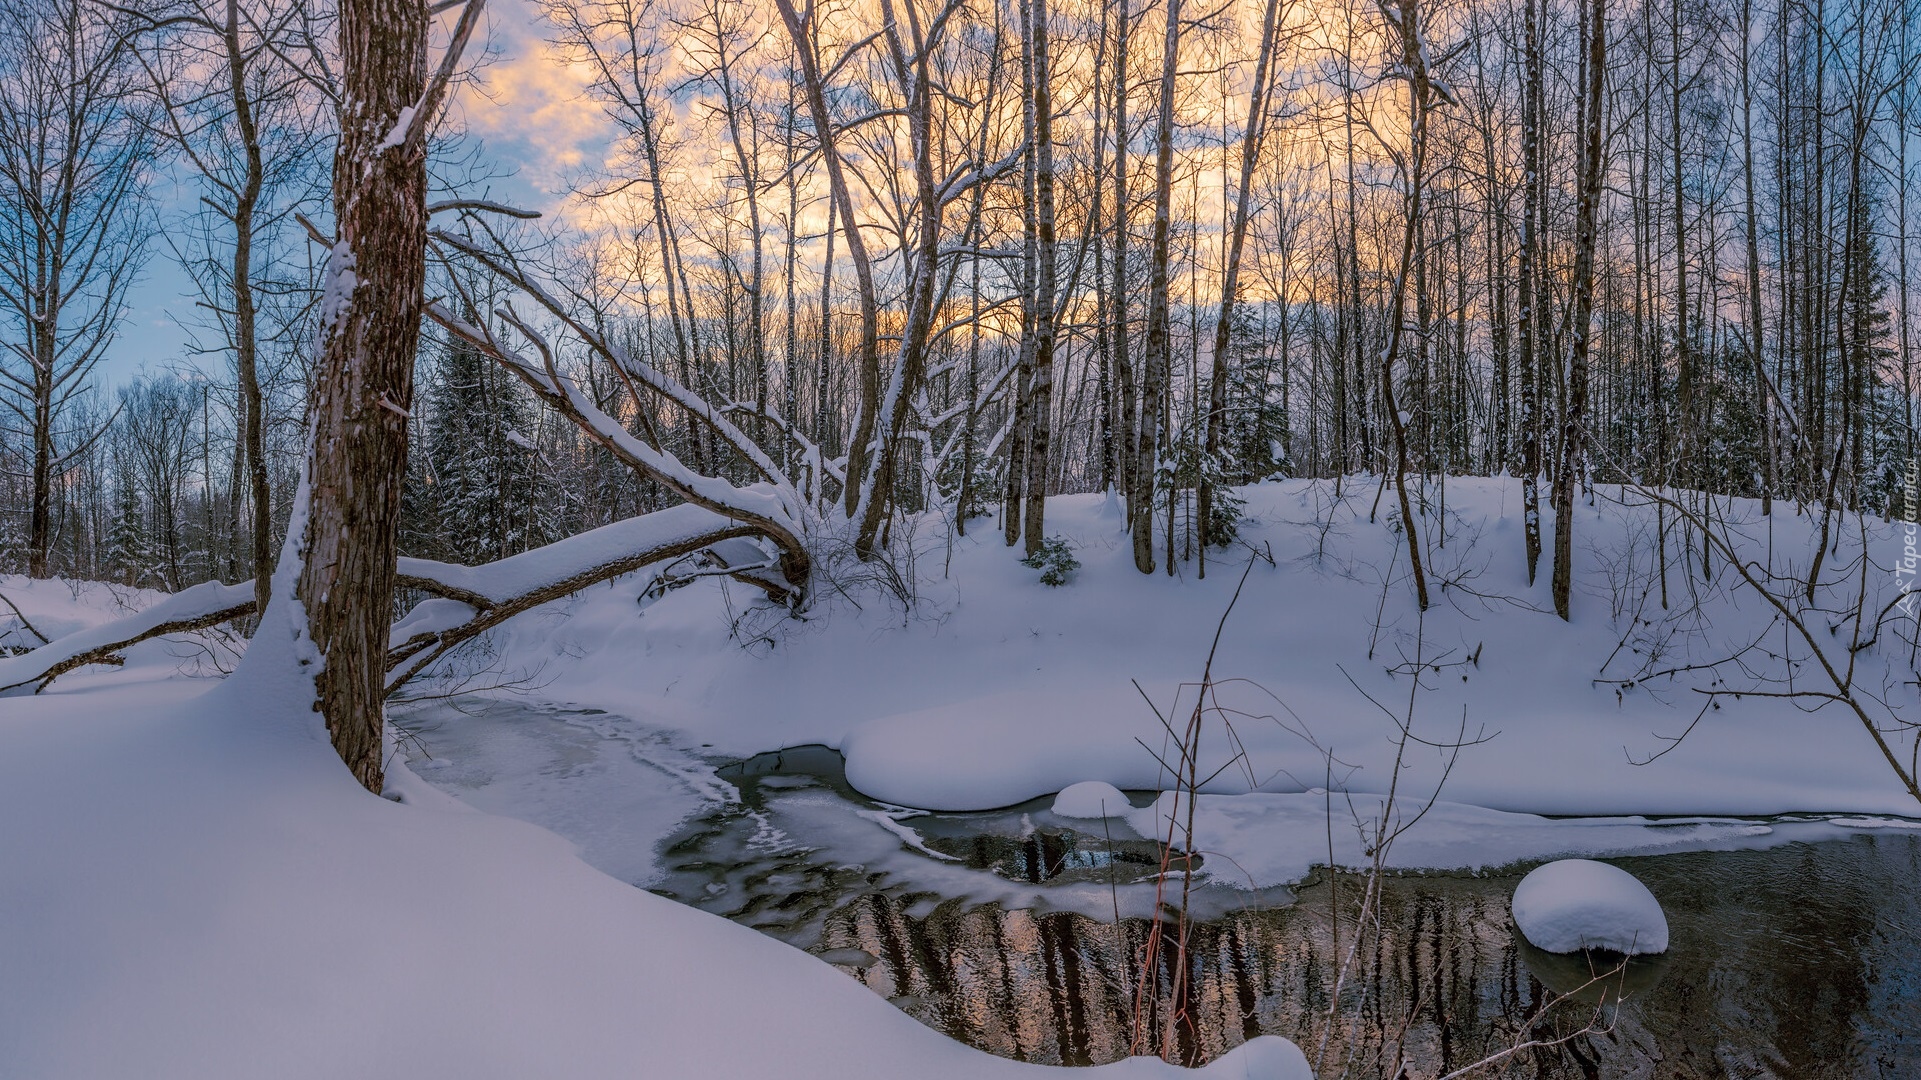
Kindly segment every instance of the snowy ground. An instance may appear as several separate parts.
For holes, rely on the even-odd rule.
[[[473,809],[395,768],[390,802],[360,793],[268,663],[218,683],[219,649],[157,641],[131,651],[126,667],[69,675],[43,696],[0,699],[0,1063],[9,1077],[427,1075],[432,1076],[1038,1076],[941,1039],[824,964],[752,932],[650,895],[593,869],[551,832]],[[1633,617],[1639,586],[1611,592],[1644,516],[1584,507],[1580,589],[1571,626],[1543,613],[1547,586],[1527,587],[1521,564],[1516,483],[1453,481],[1447,505],[1460,524],[1435,562],[1457,584],[1419,621],[1402,581],[1382,582],[1396,538],[1366,518],[1373,485],[1352,485],[1338,507],[1327,485],[1267,485],[1249,491],[1247,539],[1275,557],[1251,570],[1213,668],[1238,716],[1232,744],[1214,717],[1204,747],[1218,762],[1245,748],[1201,805],[1196,844],[1227,853],[1251,880],[1287,880],[1326,849],[1331,816],[1339,861],[1357,861],[1354,822],[1378,814],[1412,680],[1387,670],[1416,656],[1431,669],[1414,705],[1414,730],[1431,741],[1480,738],[1452,763],[1435,748],[1411,748],[1397,791],[1408,817],[1439,789],[1442,804],[1397,843],[1414,865],[1480,866],[1565,854],[1765,842],[1764,824],[1729,817],[1803,812],[1855,815],[1822,828],[1905,827],[1916,813],[1852,717],[1777,700],[1727,699],[1665,757],[1636,766],[1689,726],[1703,700],[1684,678],[1622,689],[1595,679],[1634,671],[1633,648],[1659,639]],[[1179,723],[1245,556],[1218,557],[1206,580],[1134,574],[1110,505],[1092,497],[1056,500],[1049,518],[1084,564],[1064,589],[1041,587],[987,528],[951,547],[925,522],[910,606],[888,601],[871,581],[830,580],[805,624],[754,608],[747,590],[704,582],[642,606],[633,579],[598,587],[503,626],[474,657],[481,684],[524,679],[538,697],[643,720],[681,768],[658,797],[604,787],[663,835],[706,777],[699,761],[818,741],[844,750],[852,783],[883,802],[952,810],[1005,806],[1091,779],[1134,790],[1165,786],[1152,754],[1167,743],[1146,698]],[[52,637],[111,615],[113,600],[0,578],[0,588]],[[1702,656],[1765,625],[1752,599],[1711,595],[1684,639]],[[1278,1039],[1218,1061],[1208,1075],[1292,1075]],[[564,818],[568,798],[538,787],[494,788],[492,809],[514,812],[539,801]],[[588,855],[645,869],[649,839],[626,836]],[[1536,814],[1692,815],[1688,822],[1549,821]],[[1865,654],[1877,686],[1912,695],[1879,648]],[[1781,550],[1796,550],[1806,522],[1781,513],[1772,524]],[[1162,1065],[1129,1061],[1102,1075],[1163,1075]],[[272,618],[253,651],[288,649]],[[633,734],[609,718],[592,752]]]
[[[1640,531],[1637,573],[1649,570],[1651,511],[1583,506],[1574,621],[1551,616],[1545,560],[1537,587],[1524,581],[1517,481],[1452,480],[1447,495],[1451,534],[1430,575],[1454,579],[1423,620],[1415,614],[1395,536],[1366,520],[1375,485],[1351,482],[1337,507],[1329,483],[1290,482],[1249,488],[1245,540],[1274,554],[1275,566],[1257,563],[1227,624],[1213,669],[1224,705],[1241,710],[1231,738],[1211,719],[1202,752],[1218,765],[1235,745],[1246,752],[1209,790],[1385,792],[1393,769],[1395,718],[1407,710],[1411,679],[1388,671],[1418,658],[1432,666],[1415,701],[1414,733],[1430,741],[1485,740],[1462,750],[1441,787],[1446,752],[1410,746],[1399,795],[1535,814],[1765,815],[1792,811],[1917,815],[1856,720],[1836,706],[1812,713],[1784,699],[1721,697],[1686,740],[1647,766],[1699,713],[1709,677],[1660,679],[1621,688],[1596,678],[1631,678],[1652,646],[1699,660],[1766,627],[1762,602],[1737,590],[1705,595],[1697,622],[1680,618],[1689,594],[1680,568],[1670,570],[1678,636],[1657,640],[1657,603],[1629,573],[1630,534]],[[1136,574],[1111,504],[1083,495],[1050,502],[1050,528],[1071,540],[1083,565],[1067,587],[1046,589],[1003,548],[990,521],[948,551],[935,523],[925,523],[911,611],[856,585],[826,587],[810,622],[777,621],[751,609],[748,589],[686,588],[643,608],[634,582],[615,582],[529,615],[494,636],[493,676],[528,677],[538,696],[642,718],[734,756],[817,741],[843,750],[854,786],[882,801],[949,811],[1011,805],[1093,779],[1131,790],[1168,787],[1155,756],[1167,743],[1154,709],[1183,723],[1213,635],[1248,558],[1245,549],[1215,555],[1205,582],[1185,563],[1177,576]],[[1905,647],[1880,646],[1863,654],[1864,684],[1913,704]],[[1755,546],[1799,553],[1810,524],[1786,508],[1751,530]],[[1869,553],[1898,558],[1897,532],[1881,524]],[[1617,617],[1610,580],[1625,581]],[[1758,517],[1748,503],[1720,513]]]
[[[993,1058],[936,1035],[822,962],[752,931],[637,890],[587,866],[553,833],[469,808],[396,768],[387,801],[364,794],[341,768],[310,716],[291,712],[290,664],[252,665],[219,684],[175,677],[173,657],[147,655],[116,672],[78,677],[36,697],[7,699],[0,715],[0,866],[0,1071],[10,1078],[443,1076],[448,1077],[1038,1077],[1046,1070]],[[1206,1069],[1209,1077],[1298,1079],[1305,1069],[1291,1045],[1277,1039],[1251,1044]],[[1100,1070],[1100,1076],[1147,1079],[1180,1071],[1144,1058]]]

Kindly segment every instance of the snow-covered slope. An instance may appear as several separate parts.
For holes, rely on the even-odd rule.
[[[551,833],[455,803],[396,767],[391,802],[359,791],[300,705],[290,630],[271,613],[247,668],[222,684],[182,677],[156,641],[151,661],[73,675],[45,694],[0,702],[0,1073],[9,1077],[632,1076],[1008,1077],[1038,1072],[948,1043],[821,962],[757,934],[639,891],[591,869]],[[1674,660],[1709,658],[1767,626],[1759,601],[1734,591],[1706,592],[1698,617],[1664,636],[1626,566],[1633,536],[1646,563],[1648,513],[1583,506],[1580,586],[1572,625],[1543,612],[1547,587],[1525,584],[1514,483],[1453,481],[1447,552],[1435,551],[1438,604],[1421,619],[1397,570],[1396,535],[1366,519],[1373,486],[1352,484],[1339,505],[1326,484],[1271,484],[1249,490],[1247,540],[1275,558],[1252,567],[1213,664],[1238,742],[1210,715],[1204,750],[1219,762],[1240,745],[1247,759],[1219,776],[1197,822],[1257,861],[1265,827],[1311,833],[1318,787],[1347,788],[1364,817],[1388,782],[1416,656],[1429,670],[1413,706],[1415,733],[1432,743],[1471,738],[1447,776],[1434,834],[1409,833],[1406,850],[1464,864],[1487,857],[1486,832],[1506,835],[1508,858],[1536,858],[1570,845],[1500,811],[1631,814],[1915,813],[1853,717],[1777,699],[1723,697],[1676,749],[1641,767],[1700,713],[1699,678],[1596,682],[1638,670],[1637,648],[1675,648]],[[1217,556],[1207,578],[1135,574],[1111,505],[1092,497],[1056,500],[1049,516],[1084,564],[1067,587],[1046,589],[986,529],[951,546],[925,521],[911,607],[890,603],[859,566],[839,568],[805,623],[754,607],[748,590],[705,581],[643,606],[635,579],[598,587],[502,626],[485,644],[499,675],[536,672],[543,696],[646,719],[725,755],[818,741],[844,748],[852,781],[883,800],[934,807],[996,807],[1086,781],[1157,788],[1164,735],[1148,699],[1178,726],[1246,556]],[[1215,1063],[1207,1075],[1298,1077],[1304,1068],[1288,1043],[1262,1039]],[[1398,785],[1404,807],[1416,807],[1440,785],[1448,754],[1416,742]],[[1861,653],[1865,681],[1907,710],[1906,651],[1883,644]],[[84,627],[105,616],[102,605],[46,592],[29,614]],[[1783,552],[1801,551],[1809,525],[1785,513],[1748,529]],[[1608,849],[1610,829],[1645,839],[1642,823],[1593,823],[1572,845]],[[1311,854],[1302,844],[1271,850],[1262,875],[1282,879]],[[1165,1065],[1132,1060],[1100,1076],[1172,1075]],[[1898,535],[1882,525],[1866,541],[1874,555]]]
[[[48,639],[56,639],[121,618],[151,606],[167,594],[150,589],[129,587],[105,582],[80,581],[58,578],[35,580],[22,575],[0,575],[0,648],[32,648],[44,643],[34,630]]]
[[[992,1058],[930,1031],[824,963],[757,933],[622,884],[581,863],[564,841],[538,828],[475,811],[395,770],[392,802],[358,789],[299,702],[285,642],[255,643],[271,655],[215,687],[147,669],[5,702],[0,714],[0,1075],[40,1078],[633,1077],[692,1080],[765,1076],[944,1080],[1040,1077],[1047,1070]],[[1264,1038],[1212,1064],[1205,1077],[1302,1080],[1306,1066],[1290,1043]],[[1096,1076],[1148,1080],[1181,1070],[1139,1058],[1096,1071]]]
[[[1423,619],[1415,610],[1396,533],[1367,519],[1376,485],[1350,481],[1337,505],[1331,483],[1287,482],[1249,488],[1244,540],[1275,558],[1257,561],[1225,629],[1213,669],[1223,706],[1238,710],[1231,740],[1215,717],[1203,737],[1204,774],[1242,747],[1246,758],[1220,775],[1210,790],[1385,792],[1412,680],[1388,668],[1430,664],[1414,706],[1414,733],[1432,743],[1471,740],[1446,776],[1444,799],[1500,810],[1555,814],[1765,814],[1788,811],[1921,812],[1899,787],[1858,720],[1837,706],[1810,713],[1787,699],[1719,696],[1683,743],[1668,749],[1709,702],[1696,688],[1741,689],[1710,674],[1639,679],[1649,649],[1674,649],[1655,666],[1706,660],[1752,640],[1768,626],[1764,602],[1737,587],[1690,588],[1678,531],[1669,540],[1672,634],[1664,636],[1653,568],[1653,511],[1600,501],[1580,508],[1573,622],[1552,615],[1545,559],[1537,586],[1525,581],[1518,481],[1455,479],[1446,492],[1450,534],[1443,549],[1430,537],[1435,603]],[[1185,562],[1174,576],[1137,574],[1114,506],[1096,495],[1052,500],[1048,528],[1073,542],[1082,567],[1064,588],[1047,588],[1004,547],[989,520],[948,548],[935,522],[925,522],[910,612],[870,587],[827,585],[806,624],[753,613],[748,589],[701,584],[641,608],[636,583],[615,582],[523,618],[496,634],[494,664],[506,673],[538,672],[542,695],[678,727],[730,754],[819,741],[843,749],[854,785],[885,801],[944,810],[1004,806],[1092,779],[1134,789],[1168,786],[1157,760],[1168,740],[1154,710],[1183,725],[1217,625],[1250,557],[1246,548],[1213,555],[1205,581]],[[1811,524],[1785,504],[1768,520],[1751,504],[1718,501],[1715,516],[1741,522],[1755,557],[1803,557]],[[1913,705],[1906,648],[1887,643],[1861,654],[1863,684]],[[1448,753],[1414,744],[1401,780],[1402,801],[1426,799],[1440,784]],[[1900,554],[1897,528],[1870,522],[1869,553],[1884,561]],[[1819,686],[1813,665],[1801,665],[1799,686]]]

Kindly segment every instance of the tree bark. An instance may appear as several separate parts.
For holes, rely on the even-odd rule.
[[[1053,372],[1055,358],[1056,220],[1049,54],[1048,0],[1030,0],[1034,179],[1036,227],[1036,275],[1034,293],[1035,343],[1029,407],[1028,471],[1024,530],[1026,555],[1033,556],[1040,550],[1044,537],[1045,496],[1047,491]]]
[[[1518,296],[1520,331],[1520,355],[1523,498],[1525,549],[1529,585],[1535,581],[1542,545],[1538,485],[1541,468],[1539,381],[1536,374],[1541,321],[1535,305],[1540,243],[1537,226],[1541,198],[1540,141],[1542,82],[1543,77],[1536,0],[1529,0],[1525,6],[1525,84],[1522,118],[1524,208],[1518,272]]]
[[[1141,573],[1152,573],[1155,567],[1152,542],[1154,494],[1159,453],[1166,442],[1167,414],[1166,393],[1170,367],[1170,314],[1169,309],[1173,118],[1183,0],[1168,0],[1165,20],[1163,53],[1156,120],[1155,215],[1149,273],[1149,307],[1141,392],[1141,416],[1135,460],[1134,497],[1130,504],[1136,567]]]
[[[299,549],[303,557],[296,588],[316,657],[316,703],[340,757],[368,791],[381,790],[384,685],[400,498],[405,479],[414,363],[423,304],[426,231],[426,152],[424,131],[410,123],[425,102],[428,15],[418,0],[344,0],[340,8],[339,42],[342,61],[341,132],[333,169],[337,236],[329,261],[321,315],[324,335],[313,400],[309,478],[310,504]],[[469,0],[463,25],[483,1]]]
[[[1552,589],[1557,613],[1565,620],[1570,619],[1571,561],[1575,486],[1583,450],[1585,411],[1588,383],[1598,205],[1603,169],[1603,90],[1605,79],[1605,0],[1591,0],[1593,24],[1588,32],[1587,82],[1576,243],[1571,319],[1572,347],[1570,353],[1567,401],[1562,416],[1561,462],[1555,478],[1554,506],[1556,517],[1555,556]]]

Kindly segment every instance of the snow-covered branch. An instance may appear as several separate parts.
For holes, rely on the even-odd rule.
[[[497,312],[541,354],[538,364],[505,347],[486,330],[460,319],[440,305],[428,308],[430,318],[497,361],[522,380],[540,398],[629,467],[660,482],[696,506],[752,527],[778,545],[782,552],[782,573],[791,586],[803,586],[811,569],[811,557],[802,540],[803,500],[763,453],[758,455],[772,481],[748,489],[696,472],[666,450],[653,448],[629,433],[621,423],[601,410],[573,379],[559,372],[553,353],[542,335],[508,308]],[[731,432],[734,425],[702,401],[703,411]],[[657,373],[649,366],[629,372],[642,381]],[[620,364],[622,356],[609,351],[608,357]]]
[[[604,526],[536,549],[476,567],[412,558],[398,559],[396,584],[432,595],[392,626],[387,663],[390,689],[405,682],[451,648],[523,612],[590,586],[654,564],[708,549],[723,573],[761,589],[779,601],[792,597],[795,587],[768,571],[763,549],[749,541],[764,530],[695,505],[685,504]],[[36,693],[61,675],[89,664],[115,662],[122,650],[152,638],[211,627],[255,612],[253,583],[207,582],[179,592],[132,616],[70,634],[24,654],[0,659],[0,694],[31,686]]]
[[[798,513],[801,502],[781,467],[707,399],[607,339],[512,262],[464,238],[436,229],[432,238],[471,257],[526,294],[571,331],[592,350],[637,381],[709,426],[733,451],[752,464],[764,479],[781,493],[790,514]],[[489,350],[497,346],[483,329],[470,327],[482,336],[473,343]],[[516,363],[497,356],[512,369]],[[433,315],[446,326],[441,314]]]
[[[0,659],[0,695],[32,685],[36,693],[62,674],[88,664],[110,662],[122,650],[149,638],[210,627],[252,612],[254,605],[253,583],[249,581],[231,585],[210,581],[181,591],[132,616],[76,632],[21,655]]]
[[[435,595],[395,623],[390,634],[388,691],[405,683],[450,649],[523,612],[592,585],[648,566],[720,545],[721,571],[762,589],[776,599],[787,599],[794,591],[783,579],[763,572],[765,560],[753,557],[762,550],[743,539],[761,535],[761,530],[689,503],[607,525],[527,552],[476,567],[403,557],[398,564],[397,584]],[[745,557],[731,549],[752,547]]]

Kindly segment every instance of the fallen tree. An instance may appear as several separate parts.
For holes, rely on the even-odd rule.
[[[498,339],[486,326],[457,317],[443,304],[430,305],[425,313],[443,328],[502,365],[540,399],[638,475],[653,479],[690,503],[754,527],[781,549],[780,573],[795,589],[804,589],[814,561],[804,540],[807,503],[782,469],[720,409],[657,368],[616,345],[505,258],[448,233],[434,231],[434,240],[469,256],[530,297],[624,379],[637,402],[643,389],[695,417],[756,473],[759,482],[745,487],[690,469],[648,432],[645,440],[630,433],[620,421],[604,412],[573,378],[561,372],[548,339],[509,306],[496,307],[494,315],[517,332],[540,357],[536,363]]]
[[[759,588],[776,601],[793,602],[801,593],[778,570],[781,562],[754,542],[764,530],[692,504],[683,504],[595,529],[537,549],[475,567],[413,558],[398,559],[396,584],[430,594],[391,627],[387,660],[388,694],[423,671],[452,648],[521,613],[594,584],[703,551],[719,572]],[[116,662],[122,650],[155,637],[204,629],[255,613],[252,582],[227,585],[211,581],[183,590],[132,616],[67,635],[19,656],[0,658],[0,695],[31,686],[36,694],[60,676],[89,664]]]
[[[389,693],[421,672],[449,650],[520,613],[602,581],[705,550],[724,564],[727,575],[754,585],[778,601],[790,601],[799,595],[774,569],[778,563],[747,538],[763,534],[757,526],[732,521],[702,507],[685,504],[615,523],[476,568],[418,559],[400,559],[397,584],[433,594],[393,625],[388,649]]]
[[[114,662],[122,650],[149,638],[207,628],[254,612],[254,597],[252,581],[229,585],[210,581],[185,589],[132,616],[65,635],[28,652],[0,659],[0,694],[33,684],[36,693],[61,675],[88,664]]]

